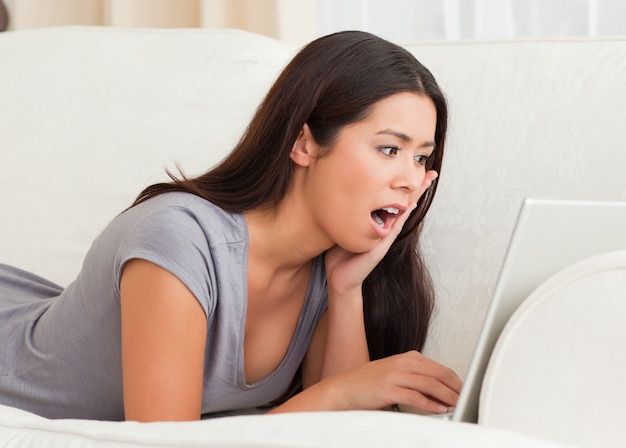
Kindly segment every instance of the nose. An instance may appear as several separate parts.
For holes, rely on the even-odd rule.
[[[416,165],[412,159],[409,161],[398,161],[395,174],[391,186],[395,189],[404,189],[408,192],[414,192],[418,190],[425,176],[425,167],[420,165]]]

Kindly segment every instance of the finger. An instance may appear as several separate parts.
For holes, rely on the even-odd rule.
[[[432,362],[417,369],[413,373],[415,374],[428,376],[434,378],[449,389],[458,394],[461,390],[463,384],[459,377],[451,370],[437,363]]]
[[[444,405],[447,407],[453,407],[457,404],[459,393],[454,391],[438,381],[430,378],[430,381],[422,382],[421,385],[420,392],[431,400]]]
[[[459,393],[463,385],[463,383],[454,371],[447,367],[425,356],[416,350],[413,350],[406,353],[407,356],[411,363],[408,368],[412,373],[430,376],[437,379],[449,388],[457,393]]]
[[[391,394],[396,404],[405,405],[430,413],[441,414],[448,412],[450,406],[440,403],[425,395],[413,390],[404,388],[399,388]]]
[[[402,214],[398,216],[392,224],[389,234],[379,241],[376,247],[369,252],[369,255],[377,262],[381,260],[387,252],[400,233],[404,225],[411,213],[416,207],[416,202],[409,204],[408,208],[402,212]]]
[[[396,219],[392,225],[390,234],[385,238],[389,241],[388,244],[389,247],[400,233],[404,225],[417,205],[417,201],[430,186],[434,180],[438,177],[438,173],[433,170],[429,170],[425,175],[419,190],[418,191],[417,200],[409,204],[408,208]]]
[[[423,394],[431,397],[447,405],[454,405],[457,401],[462,383],[453,371],[413,350],[390,358],[393,370],[397,376],[395,382],[405,388],[412,389]]]
[[[408,375],[399,376],[397,380],[397,384],[404,388],[412,390],[427,398],[429,400],[448,407],[456,405],[458,398],[458,393],[448,387],[436,378],[423,375],[408,374]]]
[[[430,170],[425,173],[425,177],[424,178],[423,183],[427,189],[438,177],[438,172],[434,170]]]
[[[416,208],[417,204],[416,202],[411,202],[408,207],[393,223],[391,227],[391,231],[389,237],[391,237],[391,241],[395,240],[401,231],[404,225],[410,216],[413,210]]]
[[[430,170],[426,172],[423,180],[419,190],[418,191],[418,198],[422,196],[425,191],[429,188],[438,176],[437,172],[433,170]]]

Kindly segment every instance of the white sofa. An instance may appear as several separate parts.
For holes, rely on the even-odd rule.
[[[141,30],[70,27],[2,33],[0,44],[0,261],[28,269],[63,285],[72,280],[91,241],[113,216],[125,208],[145,185],[164,179],[164,167],[174,168],[177,162],[187,174],[198,174],[220,159],[233,145],[274,77],[297,49],[262,36],[231,30]],[[522,198],[529,196],[552,198],[626,200],[626,38],[493,42],[416,43],[404,45],[434,73],[450,100],[450,132],[439,192],[428,219],[424,247],[438,293],[437,311],[425,353],[465,375]],[[558,436],[536,434],[556,442],[531,439],[514,431],[436,421],[425,417],[378,412],[368,413],[305,414],[270,417],[236,417],[207,422],[158,424],[52,421],[0,406],[0,440],[7,439],[10,446],[35,446],[46,440],[66,446],[170,446],[382,446],[557,446]]]

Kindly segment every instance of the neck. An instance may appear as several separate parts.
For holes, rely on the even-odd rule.
[[[305,201],[292,193],[285,197],[278,206],[270,209],[246,211],[244,215],[248,227],[249,241],[249,254],[250,258],[262,261],[265,266],[274,271],[285,270],[297,270],[309,264],[311,260],[333,246],[332,242],[320,232],[311,218]]]

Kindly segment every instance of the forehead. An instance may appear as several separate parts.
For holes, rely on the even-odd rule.
[[[412,92],[401,92],[382,99],[373,105],[368,115],[362,120],[354,124],[355,126],[371,132],[379,132],[385,130],[390,130],[407,135],[411,139],[432,139],[435,133],[437,112],[434,103],[428,96]]]

